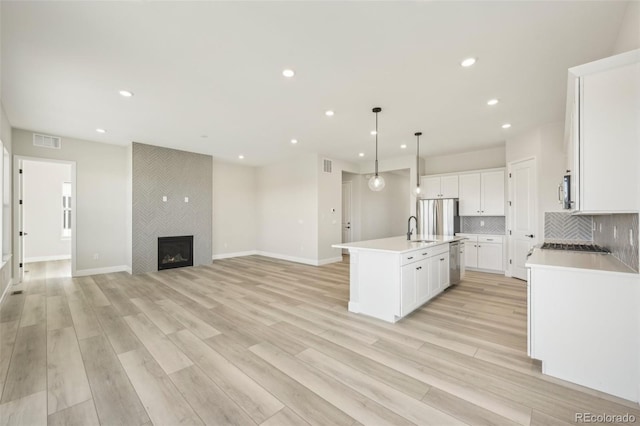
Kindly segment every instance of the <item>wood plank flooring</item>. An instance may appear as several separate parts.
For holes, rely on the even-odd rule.
[[[349,267],[347,262],[315,267],[254,256],[217,261],[213,264],[135,276],[119,273],[73,279],[62,273],[69,265],[61,262],[30,264],[21,295],[7,296],[0,309],[0,425],[176,425],[181,424],[240,425],[553,425],[574,424],[575,413],[634,414],[640,423],[639,405],[542,375],[539,364],[526,356],[526,287],[524,282],[496,275],[469,272],[465,280],[395,325],[347,312]]]

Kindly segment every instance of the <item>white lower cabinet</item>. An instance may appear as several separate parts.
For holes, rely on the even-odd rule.
[[[450,282],[449,275],[449,245],[445,244],[428,250],[419,250],[406,254],[403,258],[405,263],[401,268],[400,293],[400,309],[399,316],[403,317],[437,295],[449,286]]]
[[[504,248],[502,236],[496,236],[465,234],[457,234],[468,238],[464,243],[464,263],[466,268],[475,269],[493,272],[504,272]]]

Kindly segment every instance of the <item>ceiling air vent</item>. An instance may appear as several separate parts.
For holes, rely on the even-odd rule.
[[[324,159],[323,162],[323,171],[326,173],[332,173],[332,161],[328,159]]]
[[[33,142],[34,146],[41,147],[57,149],[61,149],[61,137],[38,134],[33,133]]]

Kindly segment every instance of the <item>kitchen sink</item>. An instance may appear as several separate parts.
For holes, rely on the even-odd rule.
[[[412,240],[409,242],[414,243],[431,243],[436,241],[434,240],[428,240],[423,239],[419,240]]]

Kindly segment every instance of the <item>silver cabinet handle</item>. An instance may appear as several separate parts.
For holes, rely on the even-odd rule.
[[[487,239],[487,241],[493,241],[493,239]]]

